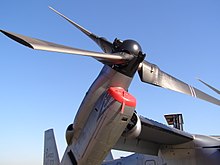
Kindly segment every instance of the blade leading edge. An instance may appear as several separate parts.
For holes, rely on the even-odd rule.
[[[220,100],[217,99],[187,84],[168,74],[160,70],[159,67],[154,64],[144,61],[144,62],[140,64],[138,74],[139,72],[139,74],[141,81],[157,86],[164,88],[170,89],[171,90],[189,95],[209,102],[218,105],[220,105]]]

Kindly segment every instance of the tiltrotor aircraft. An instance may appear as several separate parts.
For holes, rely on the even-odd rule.
[[[2,33],[21,44],[33,49],[80,55],[92,57],[105,65],[96,79],[87,92],[81,104],[75,117],[74,122],[67,127],[66,134],[67,147],[61,162],[56,159],[59,165],[97,165],[101,164],[112,148],[144,154],[155,155],[160,155],[168,165],[188,165],[192,164],[205,165],[219,165],[220,161],[220,140],[214,137],[199,135],[193,135],[180,130],[163,125],[138,115],[135,110],[136,105],[136,101],[135,97],[128,93],[128,89],[137,70],[142,82],[148,83],[160,87],[165,88],[193,96],[215,104],[220,106],[220,100],[213,97],[179,80],[164,72],[156,65],[144,60],[145,56],[140,45],[136,41],[128,39],[123,41],[116,38],[113,43],[92,33],[52,8],[51,9],[73,25],[94,41],[105,53],[89,51],[65,46],[1,30]]]

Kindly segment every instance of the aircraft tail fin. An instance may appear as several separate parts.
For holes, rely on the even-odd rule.
[[[48,129],[50,130],[46,130],[44,136],[44,154],[43,165],[60,165],[60,162],[57,148],[54,134],[53,129]]]

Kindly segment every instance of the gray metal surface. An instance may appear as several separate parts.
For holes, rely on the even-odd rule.
[[[220,105],[220,100],[217,99],[195,88],[160,70],[159,67],[146,61],[142,62],[145,55],[139,56],[142,52],[141,50],[135,54],[131,54],[130,50],[133,44],[129,44],[126,51],[126,46],[119,50],[121,43],[123,46],[123,41],[117,45],[113,45],[116,43],[111,43],[105,39],[94,34],[68,18],[54,9],[50,7],[52,10],[69,22],[93,40],[105,53],[96,52],[79,49],[57,44],[37,39],[32,38],[17,34],[1,30],[0,31],[12,39],[24,45],[34,49],[50,51],[58,52],[63,53],[78,54],[80,55],[93,57],[102,62],[109,65],[117,71],[130,76],[132,78],[136,70],[136,65],[140,64],[138,70],[141,81],[157,86],[165,88],[189,95],[194,97],[199,98],[217,105]],[[138,42],[134,41],[135,46]],[[132,72],[131,74],[127,72]]]
[[[102,165],[166,165],[163,162],[163,161],[160,157],[148,155],[141,154],[135,153],[137,154],[128,155],[130,156],[120,158],[115,160],[105,162],[104,161]]]
[[[57,148],[54,134],[53,129],[48,129],[50,130],[46,130],[44,136],[44,152],[43,165],[59,165],[60,163],[58,152]]]
[[[220,105],[220,100],[217,99],[195,88],[172,76],[160,70],[160,68],[154,64],[153,64],[149,62],[145,61],[141,64],[140,65],[139,70],[138,72],[142,81],[153,85],[165,88],[178,92],[182,93],[201,99],[212,103],[218,105]]]
[[[126,126],[121,123],[123,115],[117,113],[112,110],[119,110],[123,105],[118,105],[114,108],[106,108],[105,113],[100,113],[100,109],[96,109],[96,106],[106,103],[102,97],[110,87],[120,87],[127,91],[135,73],[138,69],[139,74],[142,81],[150,84],[193,96],[215,104],[220,105],[220,100],[208,95],[201,91],[191,86],[160,70],[157,66],[146,61],[143,62],[145,56],[139,44],[133,40],[127,40],[123,41],[115,40],[115,42],[111,43],[101,37],[97,36],[58,12],[51,8],[54,11],[68,21],[93,40],[105,53],[94,52],[70,47],[32,38],[17,34],[1,30],[2,33],[14,40],[30,48],[35,49],[64,53],[77,54],[92,57],[105,64],[99,75],[89,89],[80,106],[74,120],[74,134],[72,140],[65,153],[61,164],[66,165],[74,164],[78,161],[78,165],[84,164],[95,165],[100,164],[110,149],[115,145],[115,148],[142,153],[154,155],[160,154],[167,161],[169,165],[174,164],[198,164],[208,164],[209,161],[213,165],[219,164],[219,152],[220,146],[219,140],[205,136],[194,136],[185,132],[171,128],[151,120],[141,117],[142,130],[139,136],[133,139],[125,138],[121,138],[118,140]],[[126,115],[129,120],[133,114]],[[97,113],[101,114],[97,119]],[[108,130],[113,131],[110,135]],[[116,127],[118,131],[113,132]],[[99,119],[102,115],[102,120]],[[131,112],[133,113],[134,107]],[[106,153],[102,153],[104,150]]]
[[[74,138],[76,138],[77,139],[89,116],[92,110],[92,109],[99,98],[106,90],[108,88],[112,86],[119,86],[127,90],[132,80],[131,78],[124,75],[110,68],[109,66],[105,65],[95,81],[94,82],[89,89],[81,104],[79,109],[75,117],[74,122],[75,129],[79,130],[74,134]]]
[[[220,94],[220,91],[212,86],[208,84],[200,79],[198,79],[199,81],[214,91],[218,94]]]
[[[112,53],[113,49],[113,44],[105,39],[106,38],[100,37],[92,33],[83,27],[71,20],[67,17],[56,10],[54,8],[50,7],[49,8],[62,17],[73,25],[81,31],[87,36],[93,40],[94,41],[95,41],[98,46],[106,53]]]
[[[79,55],[92,57],[96,58],[96,59],[104,62],[117,64],[124,63],[131,58],[131,56],[125,53],[115,54],[111,54],[96,52],[79,49],[57,44],[50,42],[37,39],[14,33],[6,31],[0,30],[3,33],[7,36],[21,44],[30,48],[38,50],[50,51],[54,52],[72,54],[77,54]]]
[[[127,151],[140,153],[144,154],[157,155],[159,151],[160,146],[163,144],[169,145],[173,145],[180,144],[192,141],[194,139],[193,135],[192,135],[188,133],[168,126],[152,120],[142,117],[140,117],[141,123],[142,126],[140,135],[137,138],[133,139],[127,139],[123,137],[121,137],[114,147],[114,149],[122,150]]]

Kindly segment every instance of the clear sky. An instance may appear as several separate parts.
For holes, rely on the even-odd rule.
[[[211,91],[194,78],[198,77],[220,89],[220,65],[220,2],[216,0],[186,0],[182,1],[176,0],[139,0],[133,1],[117,0],[105,1],[101,0],[93,1],[77,1],[39,0],[35,1],[25,0],[8,0],[1,2],[0,10],[0,28],[33,37],[88,50],[101,51],[93,42],[74,27],[51,11],[48,6],[53,7],[97,35],[102,36],[113,42],[115,37],[123,39],[136,39],[142,46],[143,51],[148,54],[146,60],[156,64],[164,71],[220,99],[220,96]],[[54,128],[60,155],[62,155],[66,146],[65,139],[65,129],[72,122],[83,97],[102,67],[100,63],[91,58],[32,50],[18,44],[0,34],[0,137],[0,164],[9,165],[26,165],[30,164],[35,165],[42,164],[43,146],[43,131],[49,128]],[[220,107],[188,96],[142,83],[136,75],[129,91],[138,99],[137,112],[141,115],[165,123],[163,115],[168,113],[179,112],[183,113],[185,122],[184,128],[187,132],[208,135],[220,135],[219,125]]]

